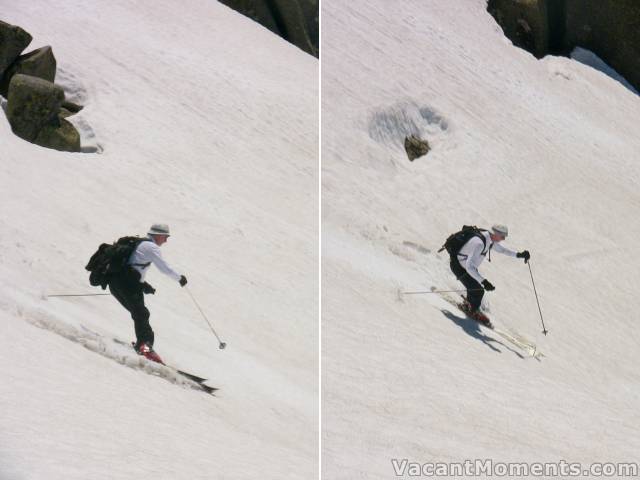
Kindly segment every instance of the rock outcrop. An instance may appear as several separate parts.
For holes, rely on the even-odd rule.
[[[564,36],[565,50],[572,50],[577,46],[591,50],[630,82],[636,90],[640,90],[640,2],[633,0],[566,0],[566,30]]]
[[[62,151],[77,152],[81,151],[80,137],[79,133],[71,123],[59,116],[58,121],[44,126],[38,134],[33,143],[46,147]]]
[[[508,38],[517,46],[526,50],[540,58],[547,54],[549,49],[548,35],[547,6],[546,1],[534,0],[524,0],[520,1],[508,0],[490,0],[488,4],[488,11],[494,16]]]
[[[319,12],[318,14],[319,4],[318,0],[219,0],[224,4],[254,20],[291,43],[297,46],[306,52],[317,57],[319,53]]]
[[[0,82],[0,95],[7,96],[9,83],[14,75],[18,73],[37,77],[54,83],[56,72],[56,60],[54,55],[50,46],[45,46],[30,52],[17,58],[6,70]]]
[[[19,27],[0,21],[0,95],[7,97],[6,114],[13,132],[23,139],[41,146],[63,151],[77,152],[81,151],[80,134],[66,118],[80,111],[83,107],[72,102],[66,101],[63,89],[54,83],[57,63],[50,46],[41,47],[21,56],[22,51],[28,46],[32,39],[31,35]]]
[[[80,151],[80,136],[74,126],[62,118],[61,109],[64,99],[64,92],[61,87],[43,79],[23,74],[15,74],[9,84],[6,114],[13,132],[18,136],[28,141],[45,147],[59,150],[76,152]]]
[[[23,139],[33,142],[42,128],[47,124],[52,123],[57,117],[64,99],[64,90],[59,86],[39,78],[21,74],[15,74],[10,83],[6,113],[10,124],[14,133]]]
[[[19,27],[0,21],[0,77],[4,72],[30,43],[32,39],[31,35]]]
[[[640,2],[633,0],[489,0],[487,10],[492,14],[507,36],[517,46],[523,48],[539,58],[548,54],[567,55],[576,47],[582,47],[593,52],[627,79],[636,89],[640,91]]]

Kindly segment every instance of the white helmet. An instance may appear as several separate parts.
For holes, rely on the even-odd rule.
[[[148,235],[165,235],[169,236],[170,234],[169,226],[166,224],[153,224],[150,228],[148,232],[147,231]]]
[[[506,238],[508,235],[508,227],[504,225],[500,224],[494,224],[491,229],[494,234],[500,235]]]

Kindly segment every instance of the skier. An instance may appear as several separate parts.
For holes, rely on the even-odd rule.
[[[465,242],[459,250],[450,256],[450,269],[467,290],[467,294],[464,309],[469,316],[486,324],[490,324],[488,318],[478,311],[485,291],[492,291],[496,288],[479,273],[478,269],[487,255],[491,262],[491,250],[512,257],[523,258],[526,264],[530,258],[530,253],[526,250],[517,253],[499,244],[508,237],[508,228],[503,225],[493,225],[490,231],[472,228],[470,239]]]
[[[165,224],[154,224],[149,230],[146,238],[141,240],[127,261],[129,267],[117,275],[110,278],[108,286],[111,293],[125,309],[129,311],[134,322],[136,337],[135,349],[138,354],[146,356],[153,360],[162,362],[153,349],[154,339],[154,333],[149,323],[150,312],[145,306],[143,294],[154,294],[155,290],[145,279],[148,268],[152,263],[163,273],[177,281],[183,287],[188,283],[185,276],[178,273],[167,264],[162,257],[160,248],[169,238],[169,227]]]

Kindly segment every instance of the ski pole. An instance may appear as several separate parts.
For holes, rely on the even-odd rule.
[[[470,291],[480,291],[485,289],[461,289],[459,290],[442,290],[420,291],[401,292],[399,293],[409,295],[418,294],[423,294],[444,293],[460,293]]]
[[[95,293],[91,294],[58,294],[46,295],[47,298],[56,297],[72,297],[93,296],[109,296],[112,294],[108,293]]]
[[[185,284],[185,288],[187,292],[191,298],[193,302],[200,312],[202,316],[205,320],[209,326],[211,330],[217,339],[219,343],[219,349],[223,349],[226,348],[226,343],[221,341],[220,338],[215,331],[213,327],[206,316],[201,308],[190,291],[188,287],[187,288]]]
[[[544,324],[543,317],[540,306],[537,292],[534,281],[530,264],[530,260],[527,264],[528,265],[530,274],[535,295],[540,316],[543,329],[542,333],[547,336],[548,331],[545,326]]]

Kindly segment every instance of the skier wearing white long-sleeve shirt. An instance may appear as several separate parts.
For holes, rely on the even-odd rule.
[[[167,240],[169,236],[169,227],[164,224],[154,224],[150,229],[146,238],[141,240],[127,262],[130,267],[121,274],[111,279],[109,283],[109,289],[113,296],[129,311],[134,322],[136,337],[135,349],[138,353],[146,355],[153,351],[154,333],[149,323],[150,314],[144,303],[144,294],[155,294],[155,289],[145,281],[146,274],[151,264],[155,265],[161,272],[179,282],[182,287],[188,283],[186,277],[175,271],[162,257],[160,248]]]
[[[485,291],[491,291],[496,288],[480,274],[479,267],[486,257],[490,257],[492,250],[505,255],[524,259],[526,264],[531,256],[527,250],[518,253],[499,244],[508,236],[508,228],[503,225],[494,225],[490,231],[476,229],[472,234],[471,238],[467,240],[457,252],[450,252],[450,267],[452,271],[467,290],[468,313],[474,317],[478,311]]]

